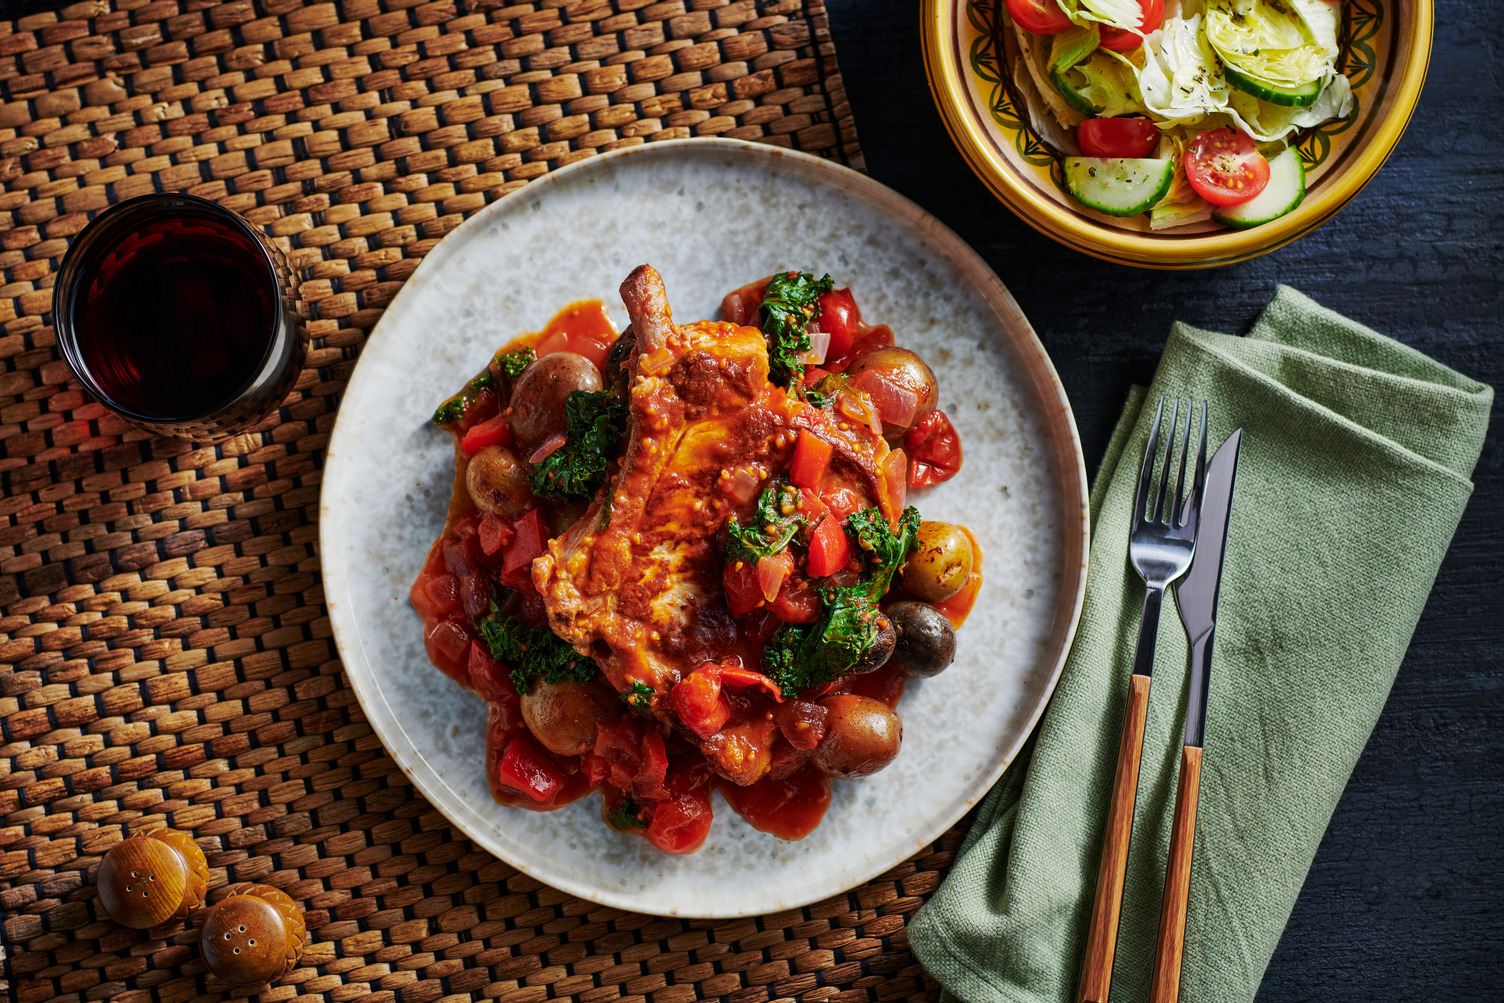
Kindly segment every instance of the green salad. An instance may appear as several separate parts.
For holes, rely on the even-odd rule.
[[[1257,226],[1290,212],[1304,199],[1306,174],[1291,137],[1301,130],[1352,113],[1353,99],[1347,79],[1338,69],[1341,6],[1336,0],[1019,0],[1006,0],[1006,11],[1021,54],[1011,68],[1034,130],[1063,156],[1065,187],[1086,207],[1118,217],[1147,215],[1154,230],[1212,220],[1235,229]]]

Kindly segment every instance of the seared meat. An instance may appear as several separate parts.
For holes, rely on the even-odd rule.
[[[812,407],[769,382],[766,342],[758,329],[710,320],[675,326],[660,275],[648,265],[636,268],[620,288],[637,339],[630,365],[630,425],[628,445],[619,469],[586,514],[534,561],[532,572],[554,632],[597,660],[609,681],[623,693],[639,682],[664,695],[693,667],[740,653],[756,668],[759,653],[745,651],[721,589],[724,555],[717,534],[730,516],[746,517],[762,488],[788,467],[802,428],[834,444],[833,481],[854,491],[863,506],[884,497],[881,472],[888,449],[881,437],[858,423]],[[711,763],[738,783],[750,783],[765,771],[775,730],[748,726],[768,720],[764,706],[754,714],[737,714],[727,726],[727,735],[707,740],[705,749],[736,746],[733,760]],[[654,699],[653,714],[673,721],[668,700]],[[746,471],[758,485],[748,498]]]

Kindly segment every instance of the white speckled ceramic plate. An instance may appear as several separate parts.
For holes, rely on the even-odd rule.
[[[476,214],[429,252],[371,334],[345,394],[326,459],[320,530],[324,583],[339,651],[363,709],[386,748],[429,801],[479,845],[537,879],[584,898],[639,912],[704,917],[756,915],[798,906],[847,890],[903,861],[940,835],[984,795],[1036,725],[1060,671],[1082,604],[1087,541],[1086,479],[1072,414],[1052,366],[1007,290],[972,250],[923,210],[863,175],[810,156],[727,139],[656,143],[597,156],[549,174]],[[785,842],[751,829],[717,797],[715,824],[701,852],[676,858],[602,825],[596,796],[548,815],[501,807],[490,799],[483,769],[485,705],[429,665],[407,593],[443,523],[452,484],[451,438],[427,422],[434,407],[516,333],[540,329],[559,308],[580,298],[604,298],[625,325],[617,288],[632,267],[646,261],[662,272],[678,319],[713,317],[726,290],[787,267],[827,272],[852,289],[868,322],[891,324],[899,343],[919,351],[938,373],[942,404],[964,436],[965,466],[957,479],[911,498],[926,517],[965,523],[985,547],[985,580],[975,611],[958,636],[958,657],[946,673],[910,687],[899,709],[905,725],[902,752],[889,768],[863,781],[839,781],[825,823],[803,842]]]

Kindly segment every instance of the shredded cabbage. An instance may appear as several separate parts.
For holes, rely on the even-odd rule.
[[[1204,35],[1218,56],[1228,65],[1253,79],[1281,86],[1293,87],[1323,78],[1334,68],[1337,55],[1336,24],[1338,5],[1321,0],[1208,0]]]
[[[1211,220],[1212,207],[1197,195],[1190,184],[1184,168],[1183,151],[1188,138],[1185,129],[1162,134],[1157,154],[1160,159],[1174,159],[1175,173],[1169,192],[1150,210],[1150,229],[1157,230]]]
[[[1073,67],[1069,72],[1078,93],[1096,108],[1100,116],[1111,117],[1138,111],[1143,105],[1133,65],[1114,52],[1107,50],[1097,50],[1088,60]]]
[[[1073,133],[1075,126],[1086,117],[1069,105],[1049,81],[1046,64],[1051,46],[1050,36],[1036,36],[1014,25],[1021,57],[1017,62],[1022,64],[1034,87],[1025,87],[1020,79],[1017,64],[1013,74],[1015,83],[1026,96],[1030,118],[1040,136],[1048,140],[1054,132],[1040,127],[1037,103],[1042,104],[1061,127]]]
[[[1142,26],[1142,10],[1138,0],[1062,0],[1062,7],[1077,25],[1093,22],[1128,30],[1139,32]]]

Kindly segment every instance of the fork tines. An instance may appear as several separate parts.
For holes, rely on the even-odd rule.
[[[1188,497],[1183,492],[1195,400],[1188,401],[1185,423],[1185,437],[1181,445],[1174,495],[1169,498],[1170,506],[1166,508],[1168,482],[1179,426],[1178,419],[1179,397],[1174,398],[1168,423],[1169,435],[1165,445],[1163,465],[1152,510],[1146,510],[1150,488],[1153,478],[1158,442],[1162,425],[1164,394],[1159,399],[1154,421],[1145,451],[1138,485],[1134,512],[1136,521],[1158,522],[1174,528],[1182,528],[1193,521],[1198,511],[1204,487],[1207,437],[1207,401],[1201,400],[1199,442],[1193,475],[1192,489]]]

